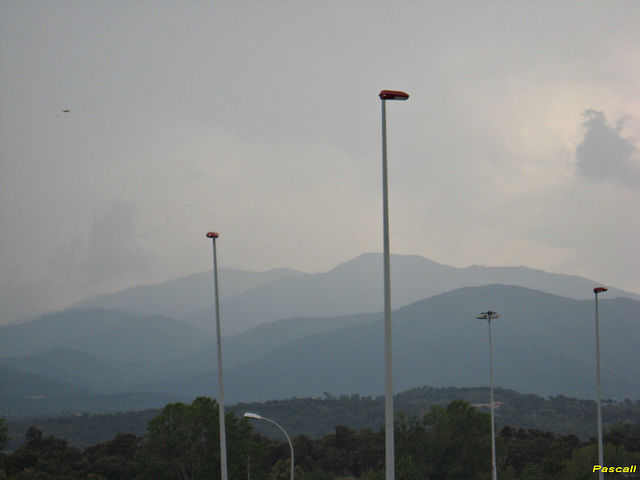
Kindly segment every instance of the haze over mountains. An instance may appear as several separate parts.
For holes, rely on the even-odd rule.
[[[595,344],[593,288],[597,283],[579,277],[551,274],[521,267],[452,269],[419,257],[392,256],[392,285],[395,388],[397,392],[418,386],[484,386],[488,384],[488,338],[486,321],[475,320],[475,315],[487,309],[497,310],[502,318],[492,321],[495,385],[525,393],[595,398]],[[0,327],[0,416],[81,411],[155,407],[173,399],[188,400],[198,395],[217,396],[215,335],[210,332],[214,313],[206,311],[212,302],[213,275],[205,272],[155,286],[138,287],[116,294],[90,299],[73,309],[44,316],[30,322]],[[226,401],[232,402],[346,394],[379,395],[384,392],[381,255],[363,255],[324,274],[305,274],[289,270],[255,273],[220,270]],[[640,296],[611,288],[600,300],[603,397],[640,399]]]
[[[277,320],[301,316],[306,317],[338,316],[382,311],[382,254],[364,254],[325,273],[306,274],[293,270],[282,269],[259,273],[220,269],[219,274],[223,336],[234,335],[256,326]],[[391,255],[392,307],[398,308],[428,297],[463,287],[497,284],[521,286],[575,299],[591,299],[597,282],[574,276],[550,273],[524,267],[488,267],[476,266],[458,268],[442,265],[419,256]],[[213,277],[211,272],[203,272],[158,285],[139,287],[90,299],[80,303],[75,307],[90,308],[97,307],[140,314],[155,314],[166,315],[211,332],[215,331],[213,303]],[[640,300],[640,295],[610,287],[609,298],[620,296]]]

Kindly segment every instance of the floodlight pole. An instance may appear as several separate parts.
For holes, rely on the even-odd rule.
[[[490,370],[490,402],[491,424],[491,435],[492,457],[492,479],[497,480],[496,454],[495,433],[495,416],[494,412],[495,408],[493,390],[493,378],[492,355],[491,319],[499,318],[499,315],[495,311],[488,310],[487,312],[483,312],[475,318],[479,319],[485,319],[488,321],[489,335]]]
[[[220,442],[221,476],[221,480],[227,480],[228,475],[227,470],[226,436],[225,419],[225,414],[223,384],[222,357],[221,338],[220,315],[218,285],[217,258],[216,251],[216,240],[220,235],[215,232],[207,232],[206,237],[212,239],[213,249],[213,266],[214,280],[215,302],[215,310],[217,341],[217,353],[218,375],[219,397],[219,420]]]
[[[382,166],[383,188],[383,253],[384,275],[385,347],[385,452],[386,480],[395,480],[394,428],[393,385],[391,312],[390,275],[389,230],[388,188],[387,171],[387,144],[386,121],[386,100],[407,100],[409,95],[401,91],[382,90],[380,94],[382,113]]]
[[[597,411],[598,433],[598,451],[599,465],[604,466],[603,453],[603,437],[602,414],[601,385],[600,351],[599,330],[599,319],[598,298],[598,294],[607,291],[608,289],[604,287],[597,287],[593,289],[595,296],[595,315],[596,337],[597,378]],[[599,471],[599,480],[604,480],[604,475],[601,468]]]

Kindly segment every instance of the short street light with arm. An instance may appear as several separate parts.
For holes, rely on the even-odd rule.
[[[390,270],[388,189],[387,170],[387,145],[386,122],[386,100],[407,100],[410,96],[402,91],[382,90],[379,95],[382,107],[382,166],[383,188],[383,251],[384,274],[385,346],[385,424],[386,480],[395,480],[395,474],[393,395],[392,346],[391,333]]]
[[[603,467],[603,440],[602,417],[601,383],[600,356],[599,327],[598,298],[598,294],[605,292],[609,289],[602,287],[597,287],[593,289],[595,296],[595,314],[596,336],[597,381],[597,411],[598,433],[598,445],[599,465]],[[599,472],[599,479],[603,480],[604,476],[601,469]]]
[[[207,232],[206,237],[212,239],[213,247],[213,263],[215,302],[216,331],[217,333],[217,353],[218,373],[219,395],[219,419],[220,441],[221,471],[221,480],[227,480],[227,465],[226,442],[225,414],[224,407],[223,377],[222,366],[221,334],[220,321],[220,315],[218,285],[217,258],[216,251],[216,240],[220,235],[216,232]]]
[[[284,429],[278,424],[274,421],[254,413],[246,412],[244,415],[245,418],[267,421],[267,422],[271,423],[281,430],[285,436],[289,444],[290,448],[291,459],[290,480],[294,480],[294,452],[292,443],[288,435]]]
[[[479,319],[483,319],[488,321],[489,331],[489,340],[490,362],[490,402],[491,424],[492,460],[492,479],[497,480],[496,456],[495,433],[494,405],[493,390],[493,381],[492,358],[492,349],[491,326],[491,320],[500,317],[496,312],[489,310],[487,312],[483,312],[475,318]]]

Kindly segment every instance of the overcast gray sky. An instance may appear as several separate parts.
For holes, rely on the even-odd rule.
[[[218,230],[219,266],[257,271],[286,266],[308,272],[324,272],[363,253],[382,251],[380,89],[405,90],[412,98],[388,104],[391,253],[420,255],[447,265],[523,266],[581,276],[640,294],[640,2],[634,1],[276,1],[0,1],[0,249],[1,323],[35,311],[61,308],[88,295],[115,291],[142,283],[155,283],[211,268],[211,242],[204,237],[207,230]]]

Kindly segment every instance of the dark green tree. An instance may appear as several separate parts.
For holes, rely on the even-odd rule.
[[[429,412],[421,418],[408,419],[401,417],[397,421],[396,434],[397,467],[404,470],[395,472],[397,477],[404,478],[443,480],[463,478],[469,480],[490,478],[491,464],[490,415],[479,411],[467,402],[456,399],[445,407],[432,406]]]
[[[34,478],[41,479],[54,478],[58,480],[72,480],[80,478],[77,474],[83,453],[79,449],[68,446],[66,440],[56,438],[52,436],[44,437],[42,431],[30,426],[26,433],[26,443],[13,452],[5,461],[5,470],[8,477],[17,480],[23,478]]]
[[[640,423],[617,423],[609,426],[607,433],[604,436],[604,442],[617,446],[623,446],[627,452],[640,452]]]
[[[0,418],[0,452],[4,450],[10,442],[10,438],[8,434],[8,428],[5,424],[5,420],[4,418]]]
[[[355,472],[357,465],[356,451],[357,433],[345,426],[335,426],[335,433],[331,434],[325,436],[322,443],[322,460],[324,464],[324,468],[341,477],[345,477],[353,475],[359,476],[359,472]]]
[[[290,480],[291,476],[291,459],[285,460],[278,460],[269,473],[268,480]],[[300,480],[303,478],[303,474],[302,469],[298,466],[294,466],[294,480]]]
[[[385,446],[384,435],[380,432],[374,432],[370,429],[364,429],[359,432],[358,438],[357,455],[357,468],[361,475],[367,472],[384,472],[384,467]]]
[[[178,402],[169,404],[155,417],[149,422],[145,445],[138,457],[145,472],[145,478],[156,480],[208,480],[220,478],[220,450],[218,405],[216,401],[206,397],[198,397],[189,405]],[[259,453],[259,449],[252,444],[251,437],[252,429],[246,420],[239,421],[232,413],[225,416],[226,423],[227,457],[229,478],[242,478],[246,476],[247,462],[248,455]]]
[[[83,468],[87,475],[98,475],[105,480],[134,480],[140,477],[140,469],[139,465],[136,461],[136,453],[141,450],[143,443],[143,438],[133,434],[117,434],[113,439],[85,449],[83,453]]]
[[[10,438],[8,434],[8,429],[5,425],[5,419],[0,417],[0,480],[6,479],[7,478],[5,470],[4,471],[5,466],[6,456],[1,452],[6,448],[10,441]]]

